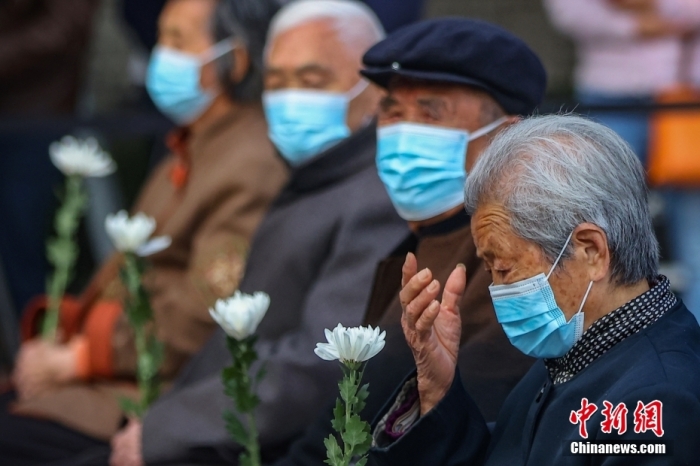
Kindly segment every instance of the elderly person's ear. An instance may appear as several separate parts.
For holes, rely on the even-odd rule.
[[[588,271],[589,279],[595,282],[603,279],[610,273],[610,252],[606,233],[603,229],[596,225],[591,223],[583,223],[576,228],[572,236],[572,242],[576,251],[575,253],[576,259],[581,260],[586,264]]]
[[[516,115],[509,115],[502,128],[505,128],[510,126],[521,121],[523,117]]]
[[[238,84],[246,77],[250,68],[250,57],[246,47],[238,46],[232,50],[231,55],[232,64],[231,69],[231,76],[232,82]]]
[[[512,125],[517,123],[521,121],[523,117],[516,115],[508,115],[504,117],[505,121],[494,131],[488,135],[490,140],[491,140],[500,133]]]

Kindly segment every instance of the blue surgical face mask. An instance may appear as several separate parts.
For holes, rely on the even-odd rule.
[[[199,55],[184,53],[177,50],[162,46],[156,46],[152,53],[148,69],[146,83],[147,90],[151,98],[160,111],[178,124],[189,124],[201,116],[210,106],[216,96],[215,92],[203,90],[200,85],[200,71],[202,66],[231,51],[234,47],[230,38],[218,43],[207,51]]]
[[[338,93],[300,89],[294,89],[264,92],[263,97],[264,108],[269,128],[269,137],[284,158],[293,166],[298,166],[349,136],[351,132],[346,123],[349,102],[362,93],[368,85],[368,81],[362,80],[347,93]]]
[[[553,292],[548,280],[570,241],[570,234],[562,251],[547,275],[543,273],[531,278],[510,284],[489,287],[497,318],[510,341],[514,346],[527,355],[537,358],[556,358],[565,355],[582,335],[583,331],[584,317],[582,310],[593,284],[590,282],[577,313],[567,322],[566,317],[556,302]]]
[[[465,161],[468,142],[491,132],[506,121],[506,116],[472,133],[465,131],[430,125],[407,123],[400,123],[380,128],[378,132],[378,141],[377,164],[379,174],[398,213],[404,219],[410,221],[420,221],[429,219],[445,212],[463,203],[466,176]]]

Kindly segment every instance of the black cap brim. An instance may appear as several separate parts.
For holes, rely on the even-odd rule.
[[[490,93],[493,91],[481,81],[449,73],[442,72],[387,68],[384,67],[380,68],[367,68],[360,71],[360,74],[372,82],[387,90],[392,78],[398,76],[413,79],[441,83],[448,83],[475,87]]]

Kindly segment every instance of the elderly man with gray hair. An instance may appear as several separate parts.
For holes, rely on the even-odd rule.
[[[270,296],[270,306],[257,331],[256,349],[267,374],[256,387],[260,402],[256,414],[263,460],[275,459],[337,392],[338,368],[319,359],[312,350],[323,337],[325,328],[335,327],[338,322],[351,326],[361,323],[377,262],[394,248],[408,232],[405,222],[397,215],[376,171],[376,110],[381,92],[358,75],[364,51],[384,36],[380,22],[364,3],[347,0],[303,0],[289,3],[271,21],[264,57],[264,86],[263,101],[270,139],[292,171],[290,180],[271,207],[253,239],[239,290],[244,293],[265,292]],[[243,446],[231,440],[222,416],[225,410],[236,411],[230,399],[225,395],[220,373],[230,362],[223,332],[219,330],[185,368],[170,391],[152,406],[141,424],[133,421],[113,440],[112,466],[147,464],[234,464]]]
[[[511,343],[522,352],[540,359],[507,398],[494,429],[490,433],[455,370],[460,331],[457,303],[465,285],[464,269],[457,267],[446,282],[441,303],[425,272],[405,272],[402,294],[404,331],[417,363],[417,369],[383,411],[384,419],[398,417],[412,408],[404,402],[413,392],[421,415],[403,424],[401,432],[376,429],[370,464],[395,465],[415,464],[446,465],[689,465],[698,463],[700,448],[696,430],[700,422],[700,329],[685,305],[670,292],[668,279],[658,274],[658,247],[648,212],[644,170],[627,144],[614,132],[594,122],[576,116],[548,116],[524,120],[499,134],[477,162],[467,179],[465,201],[477,250],[493,276],[490,291],[497,317]]]

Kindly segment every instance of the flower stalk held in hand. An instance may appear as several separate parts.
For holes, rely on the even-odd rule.
[[[260,401],[255,392],[255,385],[262,379],[264,372],[261,367],[252,378],[250,373],[252,365],[259,358],[254,347],[256,341],[255,332],[266,313],[270,303],[270,298],[266,293],[260,292],[249,295],[237,291],[232,298],[218,300],[210,312],[214,320],[220,325],[227,335],[227,346],[232,358],[232,363],[222,371],[222,378],[226,395],[233,399],[237,413],[228,411],[224,413],[227,430],[234,440],[244,447],[246,451],[239,456],[240,466],[260,466],[261,462],[257,428],[253,414]],[[247,422],[246,428],[236,414],[244,416]]]
[[[67,135],[59,142],[52,143],[49,149],[50,156],[53,163],[66,177],[62,202],[54,220],[56,235],[47,241],[47,259],[54,269],[47,281],[47,310],[42,326],[42,336],[48,341],[55,342],[59,318],[60,305],[66,289],[73,275],[73,269],[79,252],[75,239],[75,234],[88,201],[82,181],[86,177],[101,177],[113,173],[116,167],[112,159],[99,146],[95,139],[91,138],[81,141]]]
[[[128,415],[141,418],[149,406],[159,396],[158,372],[163,359],[163,344],[156,339],[153,314],[148,294],[142,284],[142,279],[147,267],[144,257],[161,251],[170,245],[170,237],[159,237],[148,240],[156,228],[155,220],[140,213],[130,219],[125,211],[121,211],[117,214],[108,216],[106,222],[106,229],[116,248],[123,253],[124,263],[121,273],[121,279],[128,293],[124,307],[125,313],[134,332],[137,357],[137,379],[140,397],[138,402],[128,399],[122,400],[122,407]]]
[[[335,435],[331,435],[324,441],[327,451],[327,464],[331,466],[349,466],[352,460],[357,458],[356,466],[365,466],[367,459],[366,454],[371,445],[370,425],[361,419],[360,414],[365,405],[369,393],[367,384],[361,386],[365,363],[381,351],[385,344],[385,332],[380,333],[379,328],[365,327],[346,328],[339,324],[332,332],[326,328],[325,333],[328,343],[318,343],[315,352],[323,360],[340,360],[344,375],[339,385],[340,397],[336,402],[332,424],[333,428],[339,435],[342,442],[342,449]]]

